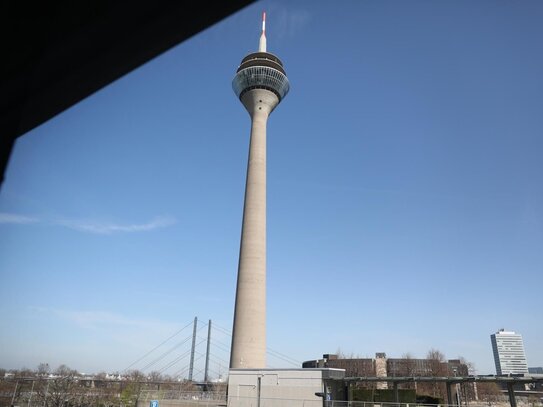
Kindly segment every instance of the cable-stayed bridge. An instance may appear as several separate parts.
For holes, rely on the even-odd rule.
[[[216,324],[209,320],[203,323],[196,316],[193,321],[188,322],[180,329],[160,342],[154,347],[147,351],[124,369],[121,374],[126,374],[132,371],[139,371],[147,376],[157,376],[168,377],[174,380],[186,380],[200,382],[222,381],[228,374],[230,355],[231,331]],[[267,354],[269,362],[268,367],[275,367],[279,366],[300,368],[303,363],[275,350],[267,348]]]

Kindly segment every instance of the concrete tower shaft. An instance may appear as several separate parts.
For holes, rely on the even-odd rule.
[[[268,117],[288,92],[289,83],[280,60],[272,54],[266,52],[265,28],[264,24],[258,52],[250,54],[243,59],[232,82],[233,89],[251,117],[251,130],[244,205],[237,282],[230,364],[230,368],[266,368],[266,129]]]
[[[251,115],[251,130],[241,238],[238,271],[230,368],[261,368],[266,367],[266,217],[266,124],[269,114],[278,101],[277,97],[271,91],[256,89],[248,92],[242,97],[242,101]],[[272,99],[271,103],[264,103],[267,99]]]

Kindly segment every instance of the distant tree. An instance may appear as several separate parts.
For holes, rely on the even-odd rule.
[[[34,377],[34,371],[26,367],[24,367],[18,371],[17,372],[16,376],[19,377],[23,378]]]
[[[360,358],[360,355],[356,354],[353,352],[347,353],[342,351],[340,347],[338,347],[335,354],[336,355],[338,359],[353,359]]]
[[[459,356],[460,363],[465,366],[468,374],[471,375],[475,374],[476,370],[475,365],[473,362],[468,361],[465,357],[461,356]]]
[[[162,376],[162,380],[166,382],[174,382],[175,380],[171,375],[165,374],[163,375]]]
[[[462,399],[466,401],[471,400],[477,400],[478,396],[477,395],[477,386],[475,382],[471,383],[460,383],[461,393]],[[462,376],[469,375],[475,375],[476,371],[474,363],[471,362],[462,356],[459,356],[460,364],[462,371]]]
[[[157,371],[151,371],[148,376],[148,380],[155,382],[164,380],[163,379],[163,377],[161,373]]]
[[[483,400],[489,404],[497,402],[501,400],[503,396],[500,388],[498,384],[494,382],[478,382],[477,387],[478,395],[480,400]]]
[[[54,372],[55,375],[63,377],[73,377],[80,374],[77,371],[70,368],[67,365],[61,364]]]
[[[227,387],[227,383],[223,382],[217,382],[215,383],[209,383],[208,386],[208,391],[215,393],[221,393],[225,394],[226,392]]]
[[[141,382],[145,381],[146,377],[144,373],[139,370],[132,370],[128,372],[128,380],[130,380],[132,382]]]
[[[186,379],[179,383],[179,390],[183,392],[193,392],[198,390],[198,388],[193,382]]]
[[[39,376],[47,376],[50,372],[50,367],[48,363],[40,363],[37,368],[36,370],[36,374]]]
[[[76,377],[77,371],[71,369],[65,365],[60,365],[54,372],[55,378],[49,379],[42,376],[37,380],[35,388],[36,404],[45,407],[61,407],[73,405],[81,405],[81,401],[82,393],[79,389],[79,385]]]
[[[426,355],[426,370],[425,375],[432,377],[440,377],[447,376],[447,366],[445,357],[443,353],[437,349],[431,348]],[[445,383],[431,382],[429,383],[419,383],[418,389],[434,397],[438,397],[444,400],[446,399],[446,387]]]
[[[443,365],[446,360],[444,354],[438,350],[433,348],[428,351],[426,358],[428,362],[428,373],[433,377],[445,376],[447,372]]]
[[[416,363],[411,353],[407,352],[402,355],[402,361],[401,376],[410,377],[416,376]],[[412,389],[417,389],[417,382],[413,383],[405,383],[403,388]]]

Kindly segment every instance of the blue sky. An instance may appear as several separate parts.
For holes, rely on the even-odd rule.
[[[268,1],[253,4],[154,59],[18,139],[0,193],[0,368],[15,368],[65,364],[84,372],[122,370],[197,317],[218,325],[216,340],[227,348],[232,321],[250,122],[230,83],[242,57],[258,48],[261,11],[267,10],[268,50],[283,59],[292,91],[270,117],[268,129],[268,347],[299,362],[338,351],[370,358],[378,351],[396,358],[407,352],[422,358],[431,347],[441,350],[449,359],[463,356],[474,363],[478,374],[495,373],[489,335],[502,327],[523,334],[529,366],[543,366],[542,288],[543,284],[543,57],[541,53],[543,3],[539,1]],[[226,370],[227,353],[216,348],[215,372]],[[270,367],[286,366],[269,356]],[[174,351],[162,360],[163,365],[177,356]],[[182,368],[182,363],[164,371],[170,373]],[[189,326],[178,337],[191,335]]]

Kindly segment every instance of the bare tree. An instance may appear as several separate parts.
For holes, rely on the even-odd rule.
[[[476,373],[475,363],[468,361],[465,357],[461,356],[459,356],[460,363],[466,367],[467,373],[471,375]]]
[[[347,353],[343,352],[338,346],[337,352],[336,350],[336,355],[338,359],[354,359],[358,357],[354,354],[354,352]]]
[[[65,365],[60,365],[54,372],[54,377],[50,379],[41,377],[37,380],[35,388],[36,396],[36,400],[39,405],[46,407],[62,407],[68,405],[81,405],[79,399],[83,394],[78,387],[80,387],[76,377],[77,371],[71,369]]]
[[[144,373],[139,370],[132,370],[128,372],[128,377],[130,381],[135,382],[144,382],[146,377]]]
[[[438,350],[433,348],[428,351],[426,358],[428,362],[428,373],[433,377],[437,377],[442,376],[447,374],[446,370],[443,365],[446,360],[444,354]]]
[[[460,384],[462,398],[466,403],[470,400],[478,400],[477,388],[477,384],[475,382],[471,383],[464,383],[466,382]],[[459,356],[460,366],[460,374],[463,376],[471,375],[475,375],[476,371],[474,363],[471,362],[462,356]]]
[[[163,379],[163,378],[162,374],[158,371],[151,371],[148,376],[148,380],[155,382],[162,381]]]
[[[47,376],[50,372],[50,367],[48,363],[40,363],[37,368],[36,371],[37,375],[40,376]]]
[[[407,352],[402,355],[402,362],[401,375],[407,377],[411,377],[416,376],[417,372],[416,371],[416,364],[414,359],[411,353]],[[404,383],[404,388],[411,389],[417,389],[417,382],[411,383]]]
[[[29,368],[23,367],[19,372],[20,377],[28,378],[30,377],[34,377],[35,375],[35,371]]]
[[[501,390],[498,384],[494,382],[478,382],[477,387],[479,398],[480,400],[484,400],[486,402],[490,405],[497,402],[501,400],[502,396]]]
[[[447,366],[445,357],[443,353],[436,349],[433,348],[428,351],[426,358],[425,375],[433,377],[440,377],[447,376]],[[420,383],[419,387],[422,391],[429,392],[434,397],[438,397],[442,399],[446,399],[446,386],[444,383],[432,382],[430,383]]]
[[[179,383],[179,390],[183,392],[190,392],[197,391],[198,388],[197,387],[193,382],[186,379]]]

